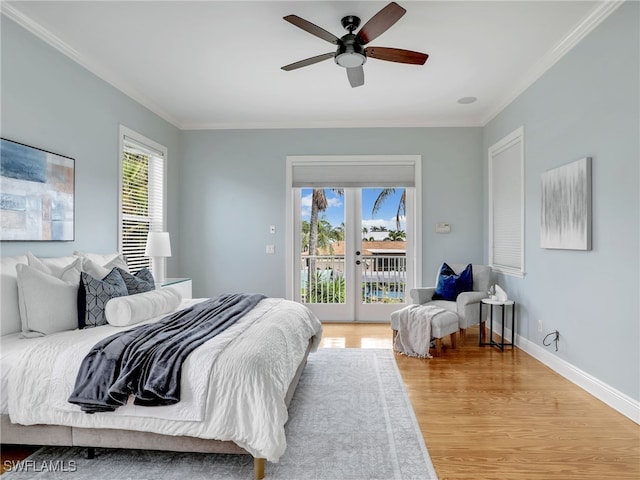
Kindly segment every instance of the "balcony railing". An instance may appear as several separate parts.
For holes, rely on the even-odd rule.
[[[361,257],[358,280],[360,284],[362,303],[405,303],[406,299],[405,283],[406,279],[406,255],[370,255]],[[346,299],[345,268],[345,256],[333,255],[326,255],[310,256],[306,255],[301,257],[301,298],[303,303],[321,303],[326,304],[345,303]]]

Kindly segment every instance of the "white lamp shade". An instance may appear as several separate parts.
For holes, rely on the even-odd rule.
[[[144,255],[151,257],[171,257],[171,252],[170,237],[168,232],[149,232],[148,234],[146,246]]]

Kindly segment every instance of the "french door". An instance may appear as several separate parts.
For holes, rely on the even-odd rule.
[[[315,185],[298,187],[291,186],[291,225],[288,229],[292,235],[292,244],[289,251],[290,260],[291,298],[306,305],[323,321],[388,322],[391,313],[410,302],[409,290],[414,287],[419,276],[420,260],[416,198],[420,196],[415,186],[384,184],[378,179],[373,186],[339,186],[340,181],[332,181],[330,186]],[[374,207],[377,198],[378,206]]]

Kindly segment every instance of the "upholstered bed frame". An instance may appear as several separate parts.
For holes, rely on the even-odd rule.
[[[92,451],[95,447],[142,449],[205,453],[250,454],[232,441],[209,440],[185,436],[174,436],[129,430],[83,428],[54,425],[34,425],[28,426],[11,423],[9,415],[3,414],[0,418],[0,443],[7,444],[57,446],[72,446],[87,447]],[[27,257],[22,255],[15,257],[2,257],[0,272],[0,292],[1,296],[0,309],[0,334],[6,335],[21,331],[18,303],[18,288],[16,280],[16,264],[27,263]],[[289,387],[285,400],[287,406],[289,406],[312,347],[313,339],[310,339],[306,352]],[[255,479],[264,478],[266,460],[262,458],[254,458]],[[74,257],[59,257],[69,263]],[[105,256],[104,261],[107,261],[109,256]],[[97,260],[102,259],[99,254]]]
[[[170,436],[153,433],[118,429],[96,429],[51,425],[39,425],[27,426],[10,423],[9,415],[0,415],[1,444],[61,446],[75,446],[93,448],[99,447],[106,448],[142,449],[205,453],[241,454],[250,455],[247,451],[231,441],[210,440],[184,436]],[[287,406],[289,406],[310,352],[312,341],[310,341],[305,355],[289,387],[285,400]],[[254,458],[254,475],[256,480],[264,478],[266,462],[264,458]]]

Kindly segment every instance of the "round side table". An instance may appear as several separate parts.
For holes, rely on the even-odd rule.
[[[479,325],[480,329],[479,336],[479,346],[483,346],[488,345],[498,347],[502,352],[507,346],[514,347],[515,331],[515,301],[511,300],[502,301],[486,298],[481,300],[479,308]],[[493,340],[493,311],[494,307],[500,307],[502,311],[502,322],[501,341],[497,342]],[[488,305],[490,310],[490,335],[489,342],[484,342],[483,340],[485,328],[485,321],[482,316],[483,305]],[[505,327],[505,311],[509,305],[511,308],[511,343],[505,343],[504,335]]]

